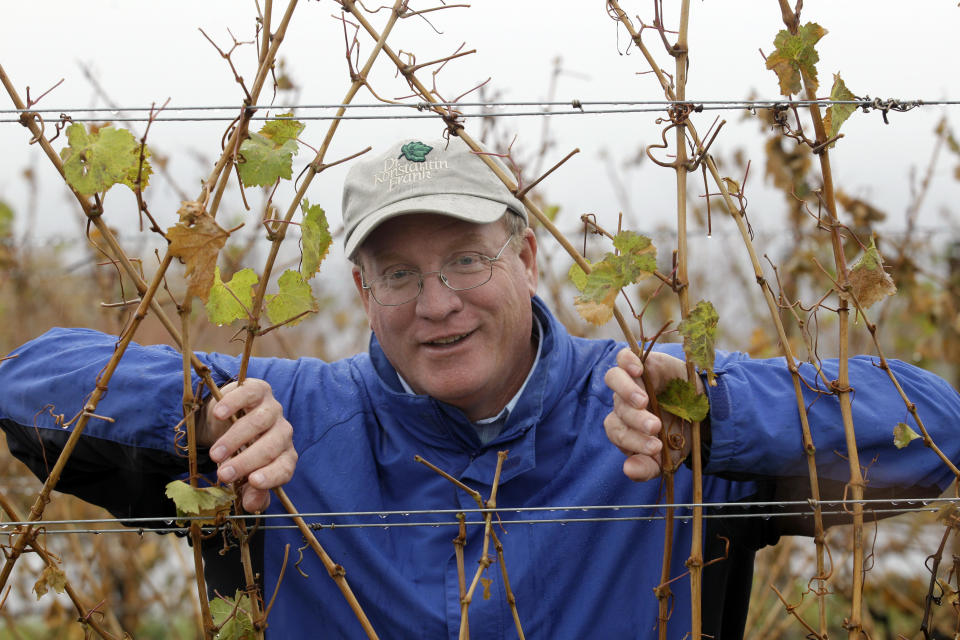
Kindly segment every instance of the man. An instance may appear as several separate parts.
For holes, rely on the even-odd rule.
[[[247,479],[242,502],[248,510],[280,513],[268,490],[281,485],[302,512],[381,513],[384,519],[354,515],[323,517],[338,527],[317,532],[330,555],[344,567],[352,588],[381,638],[457,638],[460,620],[460,597],[451,523],[459,510],[476,508],[471,496],[413,459],[417,454],[488,496],[499,450],[510,450],[500,477],[498,530],[520,619],[528,638],[648,638],[655,634],[664,526],[660,510],[623,507],[655,504],[661,499],[659,482],[643,482],[659,474],[661,422],[648,411],[638,360],[614,342],[571,338],[537,297],[536,239],[526,225],[524,208],[461,141],[403,141],[352,167],[344,188],[346,252],[354,262],[353,278],[373,331],[369,352],[341,361],[254,359],[244,385],[227,384],[238,368],[237,357],[201,353],[225,395],[202,411],[201,438],[222,482]],[[98,410],[116,422],[92,421],[60,487],[105,506],[120,518],[168,513],[162,486],[185,469],[173,448],[171,426],[180,421],[181,355],[164,347],[131,347]],[[799,499],[806,493],[806,467],[790,375],[781,361],[754,361],[742,354],[718,353],[705,446],[707,503]],[[67,435],[37,410],[52,401],[60,414],[77,408],[116,340],[95,332],[55,330],[20,348],[17,358],[0,364],[0,417],[12,450],[39,475],[45,474],[41,442],[51,460]],[[928,449],[892,449],[892,427],[909,417],[886,378],[867,357],[849,362],[856,391],[853,407],[861,455],[871,460],[869,496],[936,496],[952,478]],[[788,533],[812,533],[809,517],[709,519],[704,550],[709,561],[726,553],[720,533],[731,542],[725,559],[704,570],[704,630],[715,638],[735,638],[743,632],[754,551]],[[288,568],[269,620],[269,637],[362,637],[361,628],[317,559],[306,550],[296,572]],[[960,398],[943,380],[900,363],[891,364],[940,446],[960,460],[954,425]],[[848,464],[834,452],[846,450],[836,399],[808,394],[825,495],[841,497]],[[499,566],[489,568],[489,599],[478,593],[469,609],[472,639],[515,637]],[[262,527],[255,556],[268,594],[278,582],[285,545],[304,546],[296,530]],[[685,375],[677,345],[660,345],[645,363],[653,385]],[[682,638],[689,630],[689,584],[683,577],[674,583],[669,638]],[[672,576],[683,576],[692,528],[683,521],[674,528]],[[223,570],[214,553],[207,553],[209,583],[224,593],[237,578]],[[482,548],[482,529],[471,525],[465,551],[469,581]],[[691,473],[682,466],[676,476],[676,501],[691,502]],[[555,511],[559,506],[619,505],[621,511]],[[712,513],[742,515],[748,508],[728,507]],[[587,516],[614,521],[556,521]],[[835,376],[835,364],[824,364],[824,375]],[[228,418],[245,412],[231,428]]]

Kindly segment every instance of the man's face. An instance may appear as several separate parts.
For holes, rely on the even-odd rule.
[[[424,276],[423,291],[417,299],[399,306],[381,306],[361,285],[360,269],[354,268],[354,280],[364,304],[368,320],[390,362],[416,393],[426,394],[461,409],[473,421],[496,415],[519,389],[535,357],[536,346],[531,340],[532,317],[531,300],[537,285],[536,242],[531,230],[526,231],[519,254],[511,243],[493,266],[491,281],[475,289],[455,292],[442,284],[437,273]],[[366,239],[357,254],[367,282],[396,267],[414,268],[424,273],[438,270],[456,252],[475,251],[493,258],[509,236],[501,221],[480,225],[436,214],[409,214],[384,222]]]

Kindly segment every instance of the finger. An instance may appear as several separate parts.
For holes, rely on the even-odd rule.
[[[265,398],[273,395],[269,385],[262,380],[248,379],[243,384],[231,383],[221,388],[222,398],[213,406],[213,414],[216,419],[225,420],[239,411],[252,408],[263,402]]]
[[[659,476],[661,472],[659,458],[655,458],[639,454],[628,457],[624,462],[623,467],[623,471],[626,476],[632,480],[640,482],[650,480]]]
[[[296,465],[297,455],[291,443],[285,439],[278,440],[269,433],[237,455],[222,463],[218,471],[218,477],[223,481],[228,482],[246,477],[249,483],[259,488],[268,489],[285,484],[292,476]]]
[[[629,403],[623,400],[618,396],[614,396],[613,412],[628,428],[636,430],[646,435],[655,436],[660,433],[662,426],[661,420],[653,413],[645,408],[637,408],[633,403]]]
[[[244,449],[231,457],[222,458],[218,471],[218,477],[225,482],[231,482],[244,477],[266,467],[293,449],[292,440],[292,426],[281,416],[270,428],[264,431]],[[246,416],[236,423],[232,429],[221,440],[233,435],[233,430],[239,428],[245,433],[250,420],[257,419],[256,412]],[[236,438],[241,444],[250,440],[241,435]],[[215,449],[218,455],[223,452],[217,448],[222,445],[216,444]],[[227,445],[223,445],[223,450],[230,451]]]
[[[646,391],[627,371],[619,367],[615,367],[608,370],[604,376],[604,380],[607,386],[613,391],[615,400],[618,396],[639,410],[647,407],[648,397]]]
[[[608,439],[623,452],[628,455],[635,454],[641,454],[650,456],[658,455],[662,447],[662,443],[655,435],[644,433],[637,429],[632,428],[615,413],[611,412],[604,420],[604,426]]]
[[[269,430],[280,421],[284,419],[281,405],[271,396],[268,400],[252,407],[248,407],[246,413],[224,432],[211,447],[210,456],[215,462],[220,462],[232,455],[243,446],[255,440],[263,433]]]
[[[241,490],[243,508],[249,513],[256,513],[264,511],[270,503],[270,490],[259,489],[248,484],[244,486]]]
[[[639,357],[628,348],[623,348],[618,352],[616,360],[619,367],[623,369],[634,378],[639,378],[643,372],[643,363]]]

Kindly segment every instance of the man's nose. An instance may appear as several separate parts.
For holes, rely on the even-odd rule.
[[[416,301],[418,315],[430,319],[441,319],[447,315],[462,308],[462,300],[458,292],[450,288],[442,281],[440,273],[436,271],[423,274],[422,290]]]

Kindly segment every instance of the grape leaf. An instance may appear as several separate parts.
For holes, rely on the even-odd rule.
[[[211,288],[214,282],[215,267],[219,252],[225,244],[229,234],[219,226],[209,214],[204,213],[195,218],[193,224],[179,222],[167,230],[167,237],[170,242],[169,253],[186,263],[185,275],[188,279],[187,295],[197,297],[206,302]]]
[[[13,231],[14,211],[7,203],[0,201],[0,239],[4,238],[8,238],[12,236]]]
[[[253,640],[256,636],[249,611],[250,607],[249,596],[237,590],[234,599],[220,596],[210,601],[210,612],[215,624],[219,629],[216,640]]]
[[[868,248],[849,272],[848,276],[852,294],[864,310],[883,298],[896,293],[896,287],[891,277],[883,268],[882,258],[876,247],[875,239],[871,237],[871,242]]]
[[[277,119],[268,122],[261,128],[260,133],[266,137],[271,139],[278,145],[283,145],[292,140],[296,139],[306,126],[300,122],[292,119],[293,113],[289,112],[277,115]]]
[[[251,133],[249,138],[242,143],[240,149],[241,161],[238,162],[238,170],[242,183],[248,187],[273,185],[280,178],[288,179],[292,177],[292,157],[298,153],[296,137],[305,126],[296,120],[271,120],[257,133]],[[288,116],[293,114],[282,114]]]
[[[323,209],[317,205],[311,206],[305,198],[301,203],[301,207],[304,217],[301,227],[301,247],[302,255],[300,273],[305,280],[312,278],[318,271],[321,263],[327,255],[332,244],[332,237],[329,231],[329,226]]]
[[[613,314],[613,306],[589,300],[582,299],[582,297],[577,297],[574,302],[575,308],[584,320],[599,327],[609,321]]]
[[[841,126],[858,107],[854,104],[832,104],[827,108],[823,122],[827,138],[831,138],[837,135]],[[831,90],[830,96],[830,100],[845,101],[857,100],[856,96],[848,89],[839,74],[834,74],[834,83]],[[834,142],[830,146],[834,146]]]
[[[269,319],[274,325],[281,324],[305,312],[318,310],[317,303],[312,294],[310,286],[297,271],[287,270],[278,278],[279,293],[266,296],[266,308]],[[301,321],[302,317],[287,323],[293,326]]]
[[[789,96],[800,93],[803,89],[803,80],[807,81],[810,91],[816,91],[819,86],[816,67],[819,57],[814,45],[828,32],[819,25],[811,22],[800,27],[797,34],[793,35],[782,29],[775,38],[774,43],[775,50],[766,60],[766,68],[774,71],[778,76],[781,95]]]
[[[670,380],[662,391],[657,394],[657,399],[662,409],[685,420],[692,422],[700,422],[707,416],[709,409],[709,401],[706,395],[698,393],[695,385],[683,379],[675,378]]]
[[[66,585],[66,574],[57,566],[47,565],[43,570],[39,578],[35,583],[33,589],[38,600],[49,591],[52,587],[56,593],[63,593]]]
[[[230,488],[223,486],[195,487],[181,480],[173,480],[165,486],[165,495],[173,501],[176,506],[178,519],[183,519],[194,516],[205,516],[201,523],[213,522],[218,514],[228,512],[235,499],[235,494]]]
[[[906,447],[912,440],[921,438],[921,435],[914,431],[910,426],[903,422],[899,422],[894,429],[893,433],[895,446],[899,449]]]
[[[244,319],[248,317],[248,311],[252,311],[253,297],[252,289],[258,282],[258,277],[252,269],[246,268],[235,273],[228,283],[223,283],[218,266],[214,274],[214,280],[205,306],[209,320],[219,326],[228,325],[239,319]]]
[[[582,292],[586,285],[587,279],[587,275],[577,263],[574,263],[570,268],[568,272],[568,276],[578,291]]]
[[[684,351],[688,360],[692,362],[700,369],[707,372],[709,385],[713,385],[715,376],[713,370],[715,355],[714,347],[719,317],[715,309],[710,301],[700,301],[679,325],[678,330],[684,338]]]
[[[613,240],[614,247],[619,251],[623,266],[623,274],[626,281],[624,285],[633,283],[653,273],[656,268],[656,250],[650,238],[630,231],[623,231],[615,236]]]
[[[141,145],[130,131],[109,126],[89,131],[81,123],[73,123],[67,130],[68,146],[61,150],[60,155],[63,162],[64,175],[68,183],[82,195],[104,192],[116,184],[124,184],[134,190],[139,170]],[[149,149],[144,149],[144,159],[140,187],[145,188],[152,170],[147,159],[150,155]]]
[[[591,272],[583,278],[571,268],[570,275],[582,293],[574,301],[575,306],[582,317],[593,324],[603,324],[612,316],[615,299],[621,288],[638,281],[654,272],[656,268],[656,249],[649,238],[630,231],[624,231],[614,237],[613,243],[619,254],[608,253],[603,260],[591,265]]]

